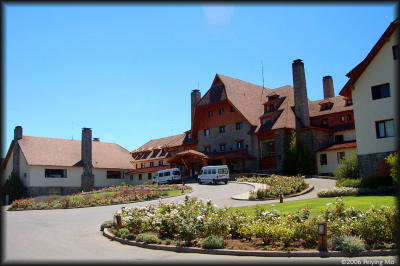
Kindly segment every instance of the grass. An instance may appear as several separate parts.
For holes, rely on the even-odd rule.
[[[171,190],[163,191],[162,197],[163,196],[178,196],[182,194],[181,189],[177,189],[179,190]],[[185,193],[191,192],[192,189],[190,187],[189,189],[185,189],[184,192]]]
[[[246,212],[247,215],[254,216],[255,212],[256,206],[260,206],[266,210],[270,210],[275,209],[283,213],[293,213],[303,209],[303,208],[307,208],[311,210],[311,216],[322,215],[326,208],[328,203],[335,203],[335,197],[331,198],[316,198],[305,200],[293,201],[289,201],[281,203],[264,204],[260,205],[252,206],[238,207],[236,208]],[[344,196],[343,199],[345,203],[345,208],[352,206],[356,208],[365,209],[363,210],[369,209],[373,204],[375,207],[388,206],[395,206],[397,201],[396,196],[392,195],[385,195],[363,196]]]

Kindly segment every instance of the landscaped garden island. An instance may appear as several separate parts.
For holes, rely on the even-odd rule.
[[[176,196],[193,191],[190,186],[180,184],[172,185],[158,185],[146,184],[135,186],[127,185],[121,184],[123,185],[107,187],[96,190],[69,195],[62,196],[60,195],[42,196],[35,198],[24,198],[13,201],[8,210],[24,210],[47,209],[77,208],[82,207],[87,207],[102,206],[116,204],[122,204],[154,199],[158,198]]]
[[[218,208],[210,201],[205,202],[186,196],[183,203],[161,203],[157,206],[151,205],[147,207],[122,208],[114,214],[114,218],[103,223],[101,227],[107,237],[121,238],[122,242],[156,244],[182,247],[198,247],[206,249],[244,250],[267,251],[316,251],[318,247],[318,228],[320,222],[325,222],[327,226],[328,249],[342,251],[348,254],[354,254],[366,250],[394,249],[396,241],[396,218],[395,195],[380,195],[316,198],[298,201],[233,208],[228,207]],[[257,197],[275,198],[280,194],[291,195],[307,188],[308,184],[304,181],[304,177],[284,177],[275,175],[269,178],[254,177],[251,181],[257,181],[269,185],[264,191],[253,194]],[[238,179],[242,181],[251,179]]]

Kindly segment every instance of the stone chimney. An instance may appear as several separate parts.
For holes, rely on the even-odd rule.
[[[323,85],[324,99],[332,97],[334,97],[334,93],[333,80],[331,76],[324,76],[323,79]]]
[[[91,190],[94,186],[94,176],[92,172],[92,167],[93,169],[92,162],[92,130],[89,128],[83,128],[82,131],[81,152],[81,158],[83,165],[83,172],[81,178],[81,184],[83,191],[87,191]]]
[[[292,67],[293,78],[294,90],[294,94],[295,114],[297,119],[296,122],[296,128],[309,127],[310,123],[308,103],[306,83],[305,76],[304,65],[301,59],[293,60]]]
[[[20,126],[16,126],[14,130],[14,135],[13,154],[13,171],[16,172],[19,177],[20,173],[20,147],[18,143],[18,140],[22,139],[22,127]]]
[[[194,110],[196,106],[201,99],[201,94],[199,90],[193,90],[191,93],[191,123],[193,123],[194,115]]]

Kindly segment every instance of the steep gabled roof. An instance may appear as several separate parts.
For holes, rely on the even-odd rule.
[[[341,95],[351,97],[351,89],[355,83],[364,71],[375,57],[393,33],[398,27],[400,22],[399,18],[396,18],[388,27],[374,46],[363,61],[360,63],[348,73],[345,75],[350,78],[339,93]]]
[[[171,147],[179,146],[182,145],[185,139],[186,135],[185,133],[173,136],[156,139],[151,140],[146,143],[137,149],[132,152],[137,152],[149,150],[166,148]]]
[[[346,97],[342,96],[335,96],[337,97],[332,97],[325,99],[314,101],[309,101],[309,109],[310,117],[313,117],[332,113],[336,113],[340,112],[353,110],[353,106],[351,105],[346,105]],[[325,102],[325,103],[329,102],[333,103],[332,109],[322,110],[320,104]]]
[[[30,136],[23,136],[23,138],[18,140],[18,143],[27,161],[28,165],[59,166],[81,166],[81,140],[62,139]],[[94,168],[119,169],[132,169],[130,162],[132,158],[129,151],[114,143],[111,143],[92,141],[92,163]]]

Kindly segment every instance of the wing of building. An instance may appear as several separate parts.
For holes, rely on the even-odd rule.
[[[362,62],[355,67],[346,75],[349,79],[340,92],[340,94],[351,98],[354,103],[354,109],[355,125],[358,148],[358,159],[360,170],[360,175],[364,177],[371,174],[378,175],[382,175],[386,168],[384,158],[393,151],[398,150],[396,138],[399,133],[399,111],[397,101],[399,96],[398,93],[398,73],[399,51],[399,19],[397,18],[388,27]]]
[[[314,173],[325,174],[331,174],[342,157],[350,154],[356,150],[352,101],[344,96],[334,96],[333,80],[331,76],[323,77],[324,100],[310,101],[307,97],[307,91],[304,72],[304,63],[300,60],[295,60],[292,65],[294,86],[287,85],[277,88],[267,88],[217,73],[208,91],[202,97],[199,90],[193,90],[191,94],[191,114],[192,122],[189,130],[182,134],[164,138],[152,140],[132,152],[134,169],[130,174],[151,178],[158,170],[171,167],[179,167],[185,176],[193,176],[202,166],[224,164],[228,165],[231,172],[257,172],[278,173],[283,172],[284,150],[292,131],[296,130],[302,135],[304,140],[314,152]]]
[[[91,129],[84,129],[82,137],[83,141],[79,140],[75,140],[29,136],[22,136],[22,127],[15,127],[14,138],[10,146],[2,166],[4,172],[6,177],[10,175],[12,170],[18,173],[21,179],[28,189],[28,193],[32,196],[47,194],[59,194],[74,193],[86,188],[89,184],[90,188],[118,185],[123,181],[134,184],[139,182],[139,180],[135,180],[124,174],[133,168],[131,155],[129,151],[114,143],[110,143],[100,142],[99,139],[91,140]]]

